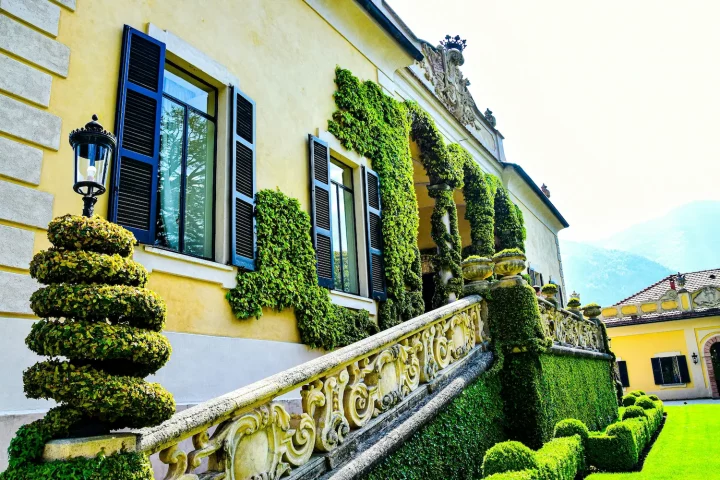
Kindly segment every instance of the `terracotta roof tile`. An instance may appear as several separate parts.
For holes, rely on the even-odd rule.
[[[638,303],[657,300],[665,294],[670,288],[670,280],[677,275],[669,275],[661,280],[615,304],[615,306],[623,304],[634,303]],[[720,269],[712,269],[695,272],[685,273],[686,281],[685,289],[692,292],[703,286],[708,285],[720,287]]]

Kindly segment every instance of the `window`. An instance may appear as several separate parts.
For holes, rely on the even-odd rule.
[[[626,361],[617,360],[616,365],[617,363],[618,372],[621,383],[623,387],[628,387],[630,386],[628,373]]]
[[[531,286],[543,286],[544,283],[542,274],[538,272],[530,267],[528,267],[528,274],[530,278]]]
[[[216,138],[216,90],[169,63],[165,66],[160,127],[160,152],[158,175],[156,226],[154,244],[159,246],[202,258],[213,258],[213,234],[215,158]]]
[[[334,271],[334,288],[348,293],[359,294],[357,242],[357,238],[355,226],[354,193],[352,177],[352,169],[331,157],[330,169],[331,189],[331,230],[333,239]]]
[[[687,363],[686,356],[666,356],[664,357],[656,357],[651,359],[652,366],[655,384],[660,385],[673,385],[690,383],[689,374]]]

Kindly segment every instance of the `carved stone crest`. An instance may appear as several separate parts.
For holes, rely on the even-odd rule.
[[[696,291],[693,295],[693,300],[694,304],[698,307],[705,308],[720,307],[720,291],[718,288],[710,286],[705,286]]]
[[[426,80],[432,84],[437,96],[459,122],[486,135],[481,135],[485,141],[489,141],[495,147],[494,142],[483,126],[481,116],[473,98],[468,89],[470,81],[464,77],[460,69],[464,62],[463,52],[457,48],[449,48],[443,45],[433,46],[423,41],[423,48],[424,60],[418,63],[419,67],[423,70]],[[490,111],[493,128],[495,119]]]

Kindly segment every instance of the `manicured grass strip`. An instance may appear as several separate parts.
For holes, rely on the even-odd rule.
[[[720,476],[720,457],[717,453],[720,442],[720,404],[695,404],[697,405],[666,406],[667,419],[663,430],[651,449],[641,472],[608,474],[594,474],[589,476],[587,480],[709,480]]]

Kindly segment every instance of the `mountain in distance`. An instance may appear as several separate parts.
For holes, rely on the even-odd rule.
[[[560,240],[565,282],[568,294],[574,290],[580,293],[582,304],[594,302],[604,306],[610,306],[662,279],[674,272],[666,267],[641,256],[631,253],[603,248],[583,243]]]
[[[623,251],[642,256],[667,267],[676,272],[690,272],[720,267],[720,201],[697,201],[678,207],[662,217],[640,223],[607,238],[591,242],[594,246]]]

